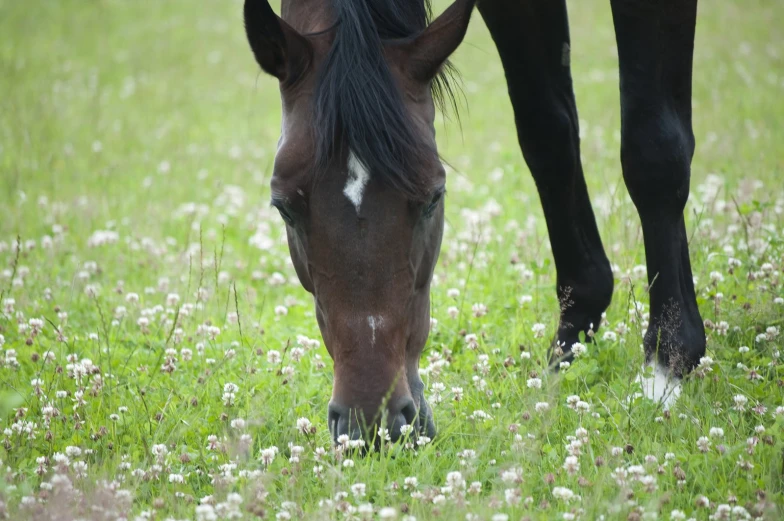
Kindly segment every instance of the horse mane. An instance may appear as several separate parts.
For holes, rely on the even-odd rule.
[[[425,29],[431,18],[430,0],[332,0],[335,18],[335,39],[318,77],[313,107],[317,165],[322,172],[339,151],[341,145],[346,146],[372,175],[377,175],[390,186],[414,200],[423,200],[428,188],[416,177],[422,160],[438,154],[416,137],[394,79],[385,59],[382,45],[385,40],[409,39]],[[450,80],[455,71],[448,62],[430,85],[434,100],[443,113],[448,103],[457,113],[454,91]]]

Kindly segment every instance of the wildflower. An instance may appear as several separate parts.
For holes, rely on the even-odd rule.
[[[735,404],[733,408],[734,409],[741,412],[745,410],[746,404],[749,402],[746,396],[738,394],[734,396],[733,400]]]
[[[579,471],[580,467],[579,461],[576,456],[567,456],[564,462],[563,467],[567,472],[568,474],[573,475]]]
[[[542,385],[542,380],[539,378],[531,378],[527,380],[527,387],[530,388],[536,389],[540,389]]]
[[[158,461],[162,461],[168,453],[168,450],[165,444],[156,444],[152,447],[151,451]]]
[[[418,436],[416,440],[417,447],[418,446],[423,446],[431,442],[432,441],[430,437],[424,436]]]
[[[506,483],[523,483],[522,474],[523,472],[521,468],[514,468],[502,472],[501,477],[502,481]]]
[[[571,351],[575,357],[579,357],[587,352],[587,348],[584,344],[577,342],[572,345],[571,350]]]
[[[564,487],[554,487],[552,493],[555,498],[562,500],[566,502],[569,502],[575,498],[574,492],[568,488]]]
[[[180,484],[181,484],[185,482],[183,475],[174,473],[170,473],[172,474],[169,474],[168,479],[169,483]]]
[[[545,325],[541,323],[537,323],[532,326],[532,332],[534,333],[534,337],[536,338],[540,338],[544,336],[545,329]]]
[[[260,450],[260,459],[265,466],[269,466],[272,462],[279,451],[276,446],[272,446],[265,449]]]
[[[488,309],[487,308],[484,304],[480,303],[476,303],[472,305],[472,311],[475,317],[479,318],[487,314]]]
[[[724,436],[724,432],[722,428],[716,427],[712,427],[709,432],[710,437],[716,437],[720,438]]]
[[[302,417],[297,420],[296,425],[297,430],[306,435],[312,433],[313,427],[311,422],[308,418]]]
[[[350,486],[350,490],[355,498],[360,498],[365,496],[366,492],[366,485],[363,483],[355,483]]]
[[[534,407],[536,412],[543,412],[549,409],[549,403],[547,402],[537,402]]]
[[[698,439],[696,443],[699,450],[704,453],[708,452],[710,448],[710,441],[707,437],[703,436]]]

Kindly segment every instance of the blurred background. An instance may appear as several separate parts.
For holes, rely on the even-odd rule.
[[[181,203],[204,201],[218,186],[240,185],[253,203],[266,202],[270,167],[279,131],[280,108],[276,81],[259,72],[245,40],[239,0],[163,1],[84,0],[30,1],[0,0],[0,235],[39,235],[44,224],[36,217],[35,202],[40,195],[68,204],[81,202],[81,210],[70,218],[97,223],[129,217],[147,234],[167,236],[171,211]],[[694,68],[694,123],[698,146],[693,168],[695,185],[711,173],[720,173],[731,184],[745,177],[772,181],[780,178],[784,83],[784,8],[778,0],[713,0],[700,2]],[[477,185],[472,193],[497,198],[501,203],[524,202],[519,214],[541,215],[532,182],[517,147],[512,115],[497,53],[480,16],[476,12],[467,39],[453,60],[463,76],[462,126],[439,117],[438,140],[443,154],[459,171],[450,181],[451,200],[462,204],[459,176]],[[616,189],[623,193],[619,162],[619,110],[616,48],[608,0],[569,0],[573,73],[581,123],[583,159],[592,194],[602,215],[609,215]],[[506,174],[501,181],[487,174],[500,167]],[[438,0],[434,10],[439,13],[448,3]],[[616,232],[601,224],[602,234]]]

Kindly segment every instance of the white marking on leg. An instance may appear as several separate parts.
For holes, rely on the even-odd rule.
[[[348,178],[343,193],[352,202],[358,214],[361,205],[365,188],[369,178],[369,174],[364,166],[360,161],[356,159],[354,153],[350,151],[348,162]]]
[[[643,368],[643,373],[638,374],[636,381],[641,385],[644,396],[654,401],[663,403],[666,411],[673,405],[680,395],[681,391],[681,379],[673,375],[664,367],[657,363],[655,363],[653,375],[644,375],[646,368],[651,366],[654,362],[646,364]]]

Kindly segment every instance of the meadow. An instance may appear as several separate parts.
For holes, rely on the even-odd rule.
[[[616,275],[613,302],[587,351],[557,375],[546,371],[547,347],[558,324],[554,268],[536,189],[519,151],[500,60],[478,13],[453,61],[462,74],[463,99],[460,122],[452,114],[437,118],[439,148],[449,164],[446,232],[432,290],[432,328],[420,368],[440,435],[430,441],[388,445],[361,458],[332,444],[326,421],[333,365],[320,339],[310,296],[301,288],[289,260],[282,220],[269,204],[269,179],[281,121],[277,83],[259,72],[244,37],[240,1],[0,0],[0,461],[0,518],[22,519],[263,519],[540,520],[776,520],[784,517],[784,363],[781,358],[784,321],[784,4],[777,0],[701,1],[697,28],[693,107],[697,145],[686,217],[700,308],[707,327],[708,353],[669,410],[642,397],[636,379],[643,361],[642,334],[647,325],[646,274],[639,220],[621,179],[617,60],[609,1],[569,0],[573,73],[580,117],[583,161],[600,231]]]

